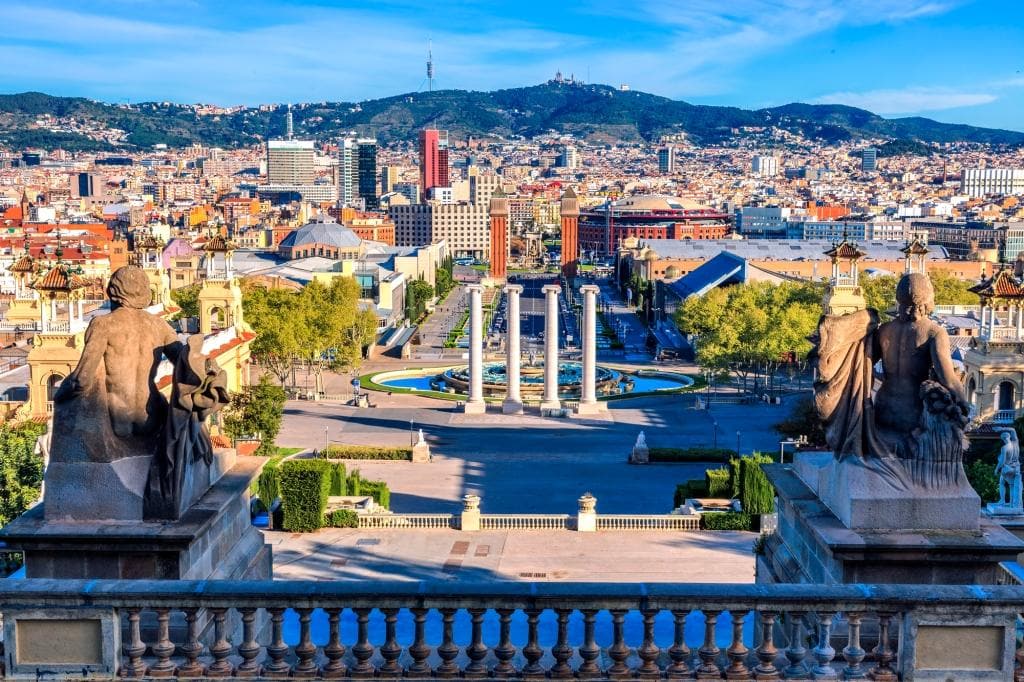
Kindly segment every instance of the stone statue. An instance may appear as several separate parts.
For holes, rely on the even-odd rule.
[[[426,445],[426,443],[423,430],[421,427],[419,430],[418,428],[418,440],[416,444],[417,445]]]
[[[968,405],[959,378],[952,363],[947,332],[928,317],[934,307],[934,295],[929,278],[920,272],[903,275],[897,286],[897,318],[880,325],[877,311],[867,309],[839,316],[823,315],[815,338],[819,377],[815,384],[815,404],[826,426],[827,440],[838,460],[858,463],[874,471],[895,489],[932,488],[967,485],[961,462],[966,443],[963,431],[968,422]],[[876,363],[881,363],[880,385],[874,391]]]
[[[1017,510],[1022,510],[1022,499],[1021,472],[1019,446],[1017,435],[1015,429],[1003,429],[1001,435],[1002,444],[995,472],[999,479],[1000,506]]]
[[[202,337],[193,336],[183,345],[167,322],[144,310],[151,302],[150,282],[141,267],[124,266],[112,274],[107,290],[112,309],[110,314],[93,318],[86,332],[84,348],[76,369],[63,381],[54,397],[53,439],[47,476],[46,515],[131,520],[178,518],[187,505],[188,470],[197,459],[209,465],[213,450],[203,422],[227,403],[226,374],[201,354]],[[157,370],[164,356],[174,364],[170,404],[157,389]]]
[[[644,431],[640,431],[633,449],[647,449],[646,437]]]

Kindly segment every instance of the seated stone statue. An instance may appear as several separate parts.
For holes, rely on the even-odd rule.
[[[126,265],[112,275],[107,289],[112,313],[94,318],[86,331],[84,348],[76,369],[65,379],[54,396],[54,413],[50,460],[46,475],[45,513],[48,519],[113,520],[174,519],[181,515],[186,469],[197,459],[210,460],[212,447],[202,422],[228,402],[225,373],[200,354],[202,338],[195,336],[184,346],[167,322],[146,311],[151,299],[149,279],[141,268]],[[158,389],[155,376],[164,357],[175,364],[170,405]]]
[[[839,316],[823,316],[816,336],[819,377],[815,384],[815,404],[826,425],[827,440],[839,461],[850,460],[872,469],[893,487],[904,489],[916,487],[931,488],[966,485],[962,464],[968,409],[962,386],[952,364],[947,331],[928,318],[934,306],[932,285],[926,274],[914,273],[903,276],[896,287],[897,318],[878,326],[878,313],[870,309]],[[876,392],[874,366],[881,362],[881,381]]]

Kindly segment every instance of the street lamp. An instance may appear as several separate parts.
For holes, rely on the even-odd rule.
[[[414,429],[414,420],[410,418],[410,446],[414,446],[416,441],[415,442]]]
[[[717,435],[719,427],[716,420],[713,420],[713,448],[717,450]]]
[[[325,438],[325,445],[324,456],[328,456],[327,455],[329,448],[329,427],[325,426],[324,430]]]

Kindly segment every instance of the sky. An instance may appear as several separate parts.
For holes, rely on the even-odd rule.
[[[429,0],[1,0],[0,5],[0,92],[35,91],[114,102],[163,101],[238,104],[316,101],[357,101],[427,89],[425,67],[428,45],[432,45],[436,88],[488,90],[536,84],[552,78],[557,70],[586,81],[620,85],[694,103],[758,108],[794,102],[850,104],[887,116],[922,115],[942,121],[1024,130],[1024,0],[596,0],[592,2]]]

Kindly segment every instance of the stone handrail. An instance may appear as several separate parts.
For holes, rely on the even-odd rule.
[[[572,516],[565,514],[480,514],[480,530],[561,530],[571,528]]]
[[[412,514],[392,513],[390,514],[367,514],[358,516],[359,528],[391,528],[414,529],[441,529],[458,528],[458,517],[450,514],[436,513],[426,513]]]
[[[33,677],[44,669],[49,677],[193,677],[422,679],[433,677],[661,678],[742,679],[872,678],[892,680],[914,676],[917,667],[932,673],[927,679],[1009,679],[1014,671],[1015,629],[1024,600],[1024,586],[845,585],[747,585],[654,583],[590,583],[355,581],[146,581],[0,580],[0,610],[6,628],[4,676]],[[832,630],[838,613],[846,627],[840,651],[835,650]],[[327,633],[313,638],[313,621]],[[455,621],[464,632],[455,640]],[[76,657],[68,661],[68,644]]]
[[[655,530],[680,530],[693,531],[700,530],[700,515],[628,515],[598,514],[596,518],[596,527],[598,531],[627,531],[634,530],[638,531]]]

